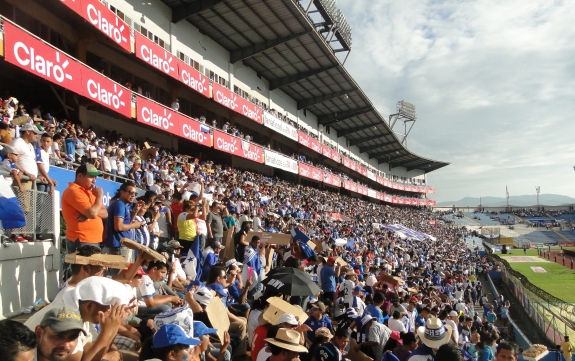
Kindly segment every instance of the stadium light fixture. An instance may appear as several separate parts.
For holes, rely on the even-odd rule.
[[[411,120],[415,120],[417,119],[417,115],[415,105],[409,102],[403,100],[398,102],[396,106],[397,110],[397,114],[398,114]]]
[[[389,125],[392,130],[398,137],[403,145],[407,148],[407,138],[417,119],[417,115],[415,105],[411,103],[403,100],[397,102],[396,107],[396,114],[390,115],[389,120]],[[394,130],[394,128],[398,120],[403,123],[404,127],[403,132]]]

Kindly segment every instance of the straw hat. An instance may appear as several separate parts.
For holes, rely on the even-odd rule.
[[[301,352],[307,353],[308,349],[300,344],[300,333],[294,330],[290,329],[280,328],[274,338],[266,338],[265,341],[270,344],[274,345],[283,349],[300,353]]]
[[[424,344],[432,349],[436,349],[443,345],[448,343],[451,337],[452,329],[450,325],[446,324],[444,325],[441,320],[435,317],[431,317],[426,321],[426,326],[422,326],[417,329],[417,334]]]

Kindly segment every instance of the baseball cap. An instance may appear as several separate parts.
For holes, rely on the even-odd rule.
[[[40,128],[32,124],[29,123],[25,124],[20,128],[21,132],[27,131],[31,131],[35,133],[36,134],[43,134],[44,132],[43,127],[41,130]]]
[[[368,314],[366,314],[366,315],[362,317],[361,322],[362,328],[369,322],[373,320],[375,320],[377,319]]]
[[[328,263],[335,263],[335,258],[333,257],[329,257],[327,260]]]
[[[214,291],[219,295],[223,297],[227,297],[228,295],[228,291],[220,284],[215,283],[208,286],[208,289],[210,289]]]
[[[449,313],[450,318],[451,317],[458,317],[459,315],[457,311],[453,310]]]
[[[326,307],[323,302],[319,301],[317,302],[312,304],[312,308],[316,308],[321,309],[322,312],[325,312],[326,308]]]
[[[217,329],[208,327],[202,322],[200,321],[193,321],[193,327],[194,333],[193,331],[193,336],[197,338],[198,337],[205,335],[213,334],[217,332]]]
[[[365,289],[361,286],[359,285],[354,288],[354,292],[365,292]]]
[[[81,317],[79,311],[73,309],[68,307],[51,308],[44,316],[40,324],[40,326],[49,328],[56,333],[59,333],[74,330],[82,331],[84,335],[88,335],[83,328],[83,322]]]
[[[9,146],[4,146],[1,153],[4,158],[10,154],[18,154]]]
[[[220,249],[225,249],[225,245],[224,247],[219,241],[215,241],[212,248],[215,249],[219,248]]]
[[[233,265],[237,265],[238,267],[243,265],[243,264],[234,259],[229,259],[225,264],[226,268],[229,268],[233,266]]]
[[[299,324],[297,320],[293,314],[289,313],[285,313],[281,315],[278,320],[278,324],[286,323],[291,325],[295,325],[297,326]]]
[[[140,265],[137,270],[135,275],[147,275],[147,274]],[[122,270],[122,273],[126,273],[129,269],[130,268]],[[133,264],[131,264],[130,266],[131,268]]]
[[[193,293],[193,297],[195,301],[204,306],[207,306],[213,297],[213,296],[212,292],[208,289],[206,288],[202,288]]]
[[[401,344],[403,344],[403,340],[401,339],[401,335],[399,331],[392,331],[390,335],[390,337]]]
[[[92,164],[88,163],[84,163],[77,168],[76,173],[77,174],[86,174],[92,176],[98,176],[102,174],[102,173],[98,171],[96,167]]]
[[[179,243],[180,242],[176,240],[172,240],[167,243],[167,247],[170,248],[174,249],[181,248],[185,248]]]
[[[79,310],[79,301],[92,301],[107,306],[114,306],[117,302],[122,305],[128,305],[133,296],[131,291],[129,290],[121,283],[105,277],[91,276],[77,283],[75,289],[71,292],[66,293],[63,298],[65,305]]]
[[[179,344],[194,346],[200,345],[202,343],[197,339],[187,336],[183,329],[179,326],[174,324],[166,324],[161,327],[154,335],[152,341],[153,347],[157,349]]]

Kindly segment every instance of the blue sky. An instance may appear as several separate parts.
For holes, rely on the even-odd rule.
[[[541,186],[541,192],[575,196],[575,143],[571,140],[575,134],[575,44],[575,2],[543,0],[472,1],[374,0],[338,0],[339,4],[352,28],[353,48],[345,66],[384,116],[393,113],[397,100],[406,100],[416,104],[418,119],[408,139],[409,149],[420,155],[453,163],[428,175],[428,183],[439,190],[434,198],[440,201],[457,200],[465,196],[504,196],[507,184],[511,195],[535,194],[535,186]]]

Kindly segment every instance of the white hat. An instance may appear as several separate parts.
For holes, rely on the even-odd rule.
[[[213,297],[213,295],[212,291],[206,288],[202,288],[193,293],[193,297],[195,301],[204,306],[207,306]]]
[[[362,317],[361,322],[362,328],[369,322],[373,320],[377,320],[369,314],[367,314]]]
[[[157,315],[154,319],[154,326],[156,330],[157,330],[164,325],[168,324],[172,324],[180,326],[185,332],[188,337],[193,337],[193,313],[188,306],[184,306],[186,307],[181,307],[172,309],[161,313]]]
[[[459,315],[457,311],[453,310],[449,313],[450,318],[451,317],[458,317]]]
[[[356,308],[349,307],[351,308],[347,308],[346,313],[348,317],[348,318],[352,318],[354,319],[358,317],[359,317],[359,315],[355,309]]]
[[[417,329],[417,334],[424,344],[429,347],[433,349],[437,349],[442,345],[448,343],[451,337],[452,331],[452,327],[448,324],[443,325],[442,321],[435,317],[431,317],[426,321],[426,326],[422,326]]]
[[[266,338],[265,341],[270,344],[280,347],[280,348],[300,353],[304,352],[307,353],[308,349],[304,346],[300,345],[300,332],[290,329],[280,328],[274,338]]]
[[[238,263],[236,259],[230,259],[225,263],[225,267],[228,268],[234,265],[237,265],[238,267],[243,265],[243,264],[239,262]]]
[[[122,305],[127,305],[133,297],[132,293],[122,284],[109,278],[97,276],[91,276],[79,282],[78,283],[73,291],[66,293],[63,299],[66,305],[75,309],[79,309],[79,301],[93,301],[106,306],[111,306],[116,304],[117,302]]]
[[[278,324],[286,323],[292,325],[296,325],[296,327],[299,323],[293,314],[287,313],[285,313],[281,315],[278,320]]]

